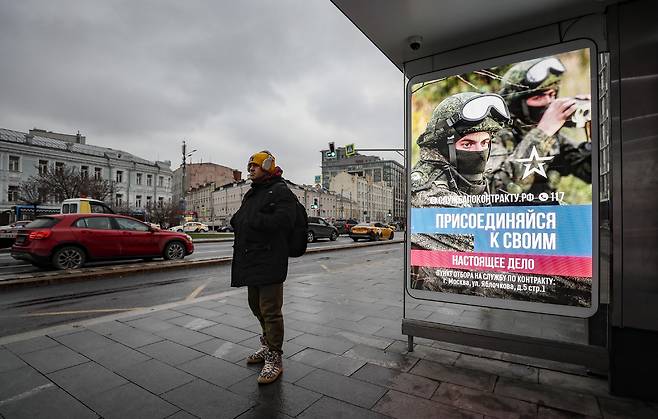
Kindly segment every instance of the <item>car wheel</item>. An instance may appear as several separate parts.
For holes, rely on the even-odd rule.
[[[358,238],[354,237],[352,237],[353,241],[356,242],[358,241]]]
[[[179,229],[175,231],[180,232],[181,232],[181,233],[185,231],[183,229]]]
[[[61,270],[70,269],[78,269],[84,265],[86,258],[85,252],[78,247],[72,246],[65,246],[55,252],[52,257],[52,263],[54,267]]]
[[[185,256],[185,248],[183,244],[179,241],[170,241],[165,247],[163,254],[164,260],[182,260]]]
[[[308,231],[307,236],[307,242],[310,243],[315,241],[315,233],[314,235],[313,231]]]
[[[336,231],[332,231],[330,237],[328,238],[332,241],[336,241],[338,237],[338,233]]]
[[[393,240],[394,236],[394,234],[392,231],[389,237],[389,240]]]

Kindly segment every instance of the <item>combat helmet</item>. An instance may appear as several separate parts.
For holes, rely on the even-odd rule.
[[[433,112],[425,130],[416,141],[420,147],[432,147],[437,149],[452,165],[456,167],[456,153],[454,144],[461,138],[467,134],[475,132],[487,132],[493,135],[502,129],[504,124],[509,123],[510,115],[505,102],[501,96],[491,93],[484,94],[473,92],[465,92],[452,95],[440,102]]]
[[[510,112],[515,116],[530,122],[530,116],[524,99],[537,94],[548,89],[554,89],[558,91],[562,76],[565,71],[565,67],[559,59],[553,56],[545,57],[521,62],[516,64],[509,68],[503,76],[499,93],[507,102]]]

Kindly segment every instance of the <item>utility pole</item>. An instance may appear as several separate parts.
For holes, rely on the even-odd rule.
[[[186,151],[186,143],[184,139],[182,142],[182,178],[181,193],[181,197],[184,201],[185,197],[185,190],[186,170],[186,160],[187,156]]]
[[[182,183],[180,203],[181,211],[183,212],[181,217],[183,222],[185,218],[185,213],[187,209],[186,206],[186,161],[187,157],[190,157],[193,153],[197,151],[196,149],[192,150],[191,152],[187,153],[186,143],[184,139],[182,142]]]

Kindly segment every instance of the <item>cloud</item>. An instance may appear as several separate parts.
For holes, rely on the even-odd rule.
[[[125,150],[148,159],[170,159],[178,167],[181,140],[198,150],[193,157],[241,169],[250,153],[265,147],[276,153],[289,178],[297,182],[310,182],[320,171],[320,151],[330,140],[339,145],[354,142],[360,147],[403,147],[403,84],[400,72],[327,0],[291,1],[246,0],[238,2],[196,1],[69,1],[26,0],[19,2],[0,2],[0,74],[0,126],[25,132],[34,127],[67,133],[82,132],[89,143]]]

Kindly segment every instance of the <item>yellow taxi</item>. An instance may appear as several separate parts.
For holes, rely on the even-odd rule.
[[[355,242],[360,239],[364,239],[372,241],[376,241],[384,239],[392,240],[394,237],[394,230],[387,225],[379,222],[370,222],[368,223],[360,223],[351,228],[349,235]]]

